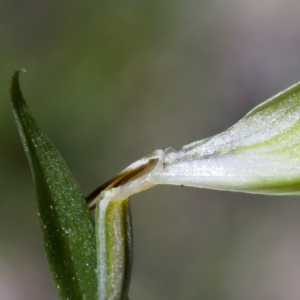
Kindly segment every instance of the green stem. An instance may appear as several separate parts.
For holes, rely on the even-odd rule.
[[[127,300],[129,296],[127,296],[129,287],[132,264],[132,231],[129,199],[116,200],[104,199],[97,204],[96,213],[96,227],[98,262],[98,286],[99,300]]]

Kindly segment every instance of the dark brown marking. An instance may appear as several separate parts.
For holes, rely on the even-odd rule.
[[[95,208],[96,204],[90,205],[93,201],[102,191],[117,187],[123,185],[131,180],[134,180],[137,175],[139,174],[139,176],[143,175],[144,171],[150,172],[154,167],[159,159],[152,159],[146,164],[142,165],[135,169],[132,169],[126,170],[118,174],[114,177],[96,189],[86,197],[85,198],[86,201],[89,206],[90,210],[92,210]]]

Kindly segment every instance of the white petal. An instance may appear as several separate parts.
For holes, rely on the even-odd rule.
[[[170,148],[164,151],[158,150],[134,163],[104,185],[101,194],[88,199],[91,208],[100,200],[105,199],[113,200],[129,198],[129,196],[158,184],[165,184],[184,185],[205,188],[265,194],[288,194],[293,195],[300,194],[300,82],[273,97],[255,108],[237,123],[222,133],[210,138],[195,142],[184,147],[178,152]]]
[[[220,134],[210,138],[187,145],[177,152],[171,149],[167,149],[164,167],[162,172],[154,174],[151,179],[155,184],[169,184],[184,185],[207,188],[258,193],[295,194],[300,193],[300,85],[296,84],[258,106],[232,127]]]

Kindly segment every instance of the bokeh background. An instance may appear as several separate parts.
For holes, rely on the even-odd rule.
[[[160,0],[102,1],[1,0],[0,5],[0,227],[0,299],[11,300],[58,299],[44,255],[30,170],[22,148],[10,108],[8,90],[10,74],[18,67],[26,67],[27,73],[21,75],[22,89],[32,112],[39,124],[61,152],[85,194],[89,192],[134,161],[156,149],[164,149],[170,146],[178,150],[185,144],[219,133],[234,123],[257,104],[292,84],[300,80],[300,2],[295,0],[164,1]],[[300,300],[300,200],[295,197],[272,197],[167,186],[160,186],[131,197],[134,233],[134,263],[129,299],[135,300],[216,299],[227,300]]]

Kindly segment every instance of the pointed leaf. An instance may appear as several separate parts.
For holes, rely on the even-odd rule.
[[[33,177],[37,198],[38,207],[45,248],[53,277],[60,295],[62,299],[84,299],[93,300],[97,299],[96,256],[96,250],[94,222],[79,188],[77,184],[59,153],[39,128],[30,113],[22,95],[18,79],[19,71],[15,71],[12,78],[10,92],[14,115],[24,148],[29,161]]]

